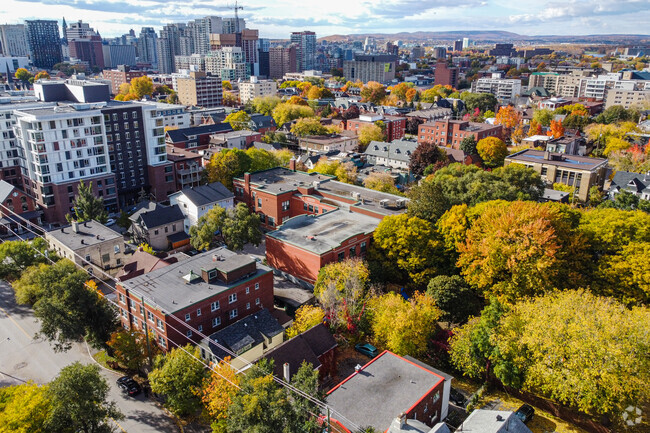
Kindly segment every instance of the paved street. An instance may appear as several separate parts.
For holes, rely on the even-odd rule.
[[[62,368],[76,361],[87,363],[94,362],[85,344],[75,344],[68,352],[60,353],[55,352],[47,341],[33,339],[39,329],[39,325],[31,310],[27,307],[16,304],[11,287],[6,282],[0,282],[0,386],[7,386],[22,383],[29,380],[39,383],[46,383],[52,380]],[[145,400],[142,394],[134,398],[123,396],[114,381],[120,376],[113,372],[102,369],[102,374],[110,384],[110,399],[116,402],[126,419],[118,422],[122,431],[132,433],[177,432],[178,429],[172,420],[159,408],[153,402]]]

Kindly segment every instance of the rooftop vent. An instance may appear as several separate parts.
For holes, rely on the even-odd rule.
[[[355,367],[355,372],[359,372],[362,368],[363,367],[359,364],[358,363]]]

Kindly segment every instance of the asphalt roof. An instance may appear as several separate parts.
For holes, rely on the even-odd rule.
[[[534,150],[532,149],[526,149],[508,156],[506,159],[512,162],[527,162],[547,164],[556,166],[590,171],[602,165],[607,163],[607,159],[585,157],[587,156],[569,155]],[[545,159],[547,153],[552,159]]]
[[[167,133],[170,140],[175,143],[187,141],[189,136],[196,135],[201,135],[215,133],[220,132],[233,131],[229,123],[216,123],[214,124],[197,126],[193,127],[173,130],[168,130]]]
[[[195,206],[201,206],[214,203],[231,198],[234,198],[234,194],[219,182],[214,182],[209,184],[195,187],[187,187],[172,195],[177,195],[184,194]]]
[[[201,269],[212,269],[216,268],[224,272],[228,272],[248,265],[256,260],[247,255],[233,252],[221,247],[178,262],[126,281],[120,284],[127,290],[132,290],[139,295],[144,295],[147,300],[167,313],[173,313],[227,290],[235,285],[242,284],[243,279],[227,284],[220,280],[214,280],[208,284],[198,277],[191,284],[184,279],[191,271],[195,275],[201,275]],[[251,278],[270,272],[271,269],[259,263],[256,263],[257,271]],[[214,260],[219,257],[224,260]]]
[[[117,239],[123,239],[122,235],[94,220],[81,223],[78,226],[78,232],[73,231],[72,226],[69,225],[47,232],[47,235],[52,237],[70,249],[75,250]]]
[[[230,354],[215,345],[215,341],[219,344],[225,346],[233,352],[238,354],[249,345],[255,346],[261,343],[266,339],[270,339],[275,336],[284,332],[284,329],[265,307],[258,312],[241,319],[225,328],[210,335],[208,343],[211,351],[217,358],[222,359]]]
[[[185,217],[177,204],[169,207],[159,207],[154,210],[140,213],[140,218],[144,224],[149,229],[172,223],[177,221],[184,220]]]
[[[366,155],[381,157],[404,162],[409,162],[413,153],[418,146],[417,142],[405,140],[396,140],[389,142],[371,141],[366,149]]]
[[[15,186],[3,180],[0,180],[0,202],[4,202],[5,200],[13,190]]]
[[[267,233],[267,236],[283,241],[319,255],[323,254],[333,249],[340,247],[341,243],[354,236],[373,233],[381,220],[363,214],[342,210],[335,210],[324,214],[316,215],[304,214],[291,218],[281,225],[277,230]]]
[[[624,171],[617,171],[614,176],[612,182],[610,189],[614,189],[617,187],[637,194],[650,187],[650,178],[648,175]]]
[[[478,409],[472,412],[465,420],[462,424],[462,429],[460,426],[458,431],[477,433],[531,433],[531,430],[511,411],[498,411]]]
[[[445,378],[389,351],[385,351],[342,382],[327,395],[327,402],[329,406],[357,425],[374,427],[378,431],[384,431],[390,427],[392,420],[401,413],[406,412]],[[337,420],[345,424],[344,420]]]

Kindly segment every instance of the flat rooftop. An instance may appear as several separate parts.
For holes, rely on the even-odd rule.
[[[575,169],[592,171],[607,163],[607,159],[596,158],[592,158],[584,156],[572,155],[568,155],[560,153],[547,152],[530,149],[526,149],[509,156],[505,159],[511,162],[526,162],[542,164],[546,164]]]
[[[153,302],[155,306],[169,314],[178,311],[242,283],[243,279],[228,284],[216,279],[209,283],[204,282],[200,277],[202,269],[208,270],[216,268],[224,272],[229,272],[256,262],[251,256],[236,253],[221,247],[195,256],[120,283],[127,290],[133,290],[134,294],[143,295],[149,303]],[[255,274],[248,277],[248,279],[270,272],[271,269],[259,263],[256,263],[257,270]],[[215,261],[215,256],[223,259]],[[192,273],[193,277],[187,278]]]
[[[320,255],[340,246],[343,241],[355,236],[374,232],[381,220],[358,213],[338,209],[324,214],[316,215],[303,214],[289,219],[276,230],[267,234],[267,236],[283,241]]]
[[[78,230],[74,231],[72,225],[68,225],[55,230],[47,232],[47,234],[72,250],[76,250],[99,244],[117,239],[123,240],[123,236],[117,232],[107,227],[96,221],[88,221],[78,224]]]
[[[388,429],[393,421],[400,413],[409,411],[424,396],[445,379],[441,376],[389,351],[385,351],[342,382],[327,395],[327,402],[330,407],[354,423],[361,426],[372,426],[378,431],[382,432]],[[345,421],[338,419],[336,413],[331,416],[345,425]]]
[[[279,167],[268,170],[252,173],[250,181],[253,186],[262,191],[277,195],[292,191],[298,191],[299,187],[306,188],[314,187],[314,192],[315,196],[328,194],[327,200],[344,209],[353,206],[375,212],[383,216],[388,215],[395,215],[403,213],[405,209],[394,206],[398,200],[408,200],[403,197],[337,181],[330,176],[315,173],[308,173],[297,171],[292,171],[286,168]],[[356,200],[355,205],[342,201],[337,201],[336,197],[331,196],[336,196],[349,200]],[[388,200],[390,204],[387,208],[381,205],[382,200]],[[244,182],[244,178],[238,178],[239,182]],[[319,183],[317,187],[313,186],[315,182]]]

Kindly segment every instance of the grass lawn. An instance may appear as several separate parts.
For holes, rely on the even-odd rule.
[[[113,370],[110,366],[109,368],[108,362],[116,362],[116,359],[108,355],[105,350],[102,350],[93,355],[93,357],[99,364],[108,369]]]

